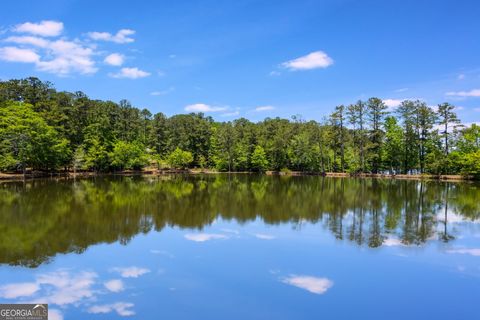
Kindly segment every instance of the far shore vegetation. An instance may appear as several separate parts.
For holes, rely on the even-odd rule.
[[[381,99],[375,97],[348,105],[338,105],[321,121],[307,121],[296,115],[290,119],[270,118],[255,123],[243,118],[225,122],[219,122],[201,113],[180,114],[168,117],[162,113],[152,114],[149,110],[136,108],[126,100],[115,102],[89,99],[83,92],[65,92],[56,90],[51,83],[32,78],[0,82],[0,173],[23,173],[35,171],[44,173],[65,172],[84,172],[101,173],[142,170],[146,168],[177,170],[197,169],[224,172],[296,172],[316,174],[333,173],[355,175],[459,175],[465,177],[480,178],[480,125],[462,125],[455,112],[455,106],[447,102],[432,107],[421,101],[403,101],[395,110],[390,110]]]

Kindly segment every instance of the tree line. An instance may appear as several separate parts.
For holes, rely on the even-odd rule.
[[[201,113],[180,114],[169,117],[160,112],[153,115],[148,109],[138,109],[124,99],[118,103],[91,99],[81,91],[73,92],[57,91],[51,83],[32,77],[0,82],[0,170],[23,172],[30,170],[54,171],[59,170],[87,170],[101,172],[132,169],[137,170],[153,164],[167,168],[209,168],[221,171],[251,171],[262,172],[268,170],[282,171],[368,173],[421,174],[459,174],[480,176],[480,127],[476,125],[468,127],[462,125],[455,112],[455,106],[445,102],[433,108],[421,101],[404,101],[394,110],[389,110],[383,101],[375,97],[349,105],[339,105],[321,121],[306,121],[295,115],[291,119],[269,118],[256,123],[244,118],[226,122],[219,122]]]

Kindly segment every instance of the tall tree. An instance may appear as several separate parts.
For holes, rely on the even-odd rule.
[[[150,136],[151,126],[152,113],[147,109],[142,109],[140,112],[141,117],[142,137],[142,141],[143,145],[147,145],[148,143],[148,137]]]
[[[248,171],[250,168],[250,162],[251,156],[257,143],[256,125],[248,120],[249,119],[241,118],[233,121],[233,125],[236,139],[235,140],[234,151],[235,155],[234,158],[234,162],[235,170],[242,171]]]
[[[149,143],[160,157],[166,156],[168,149],[168,142],[167,121],[167,117],[161,112],[154,115],[151,126],[152,128],[150,134]]]
[[[359,157],[360,171],[365,173],[365,145],[366,141],[365,128],[365,123],[366,105],[364,101],[358,100],[356,104],[349,105],[347,115],[348,113],[348,119],[350,123],[353,127],[354,135],[354,143],[358,146],[359,150]]]
[[[340,172],[345,172],[345,129],[344,125],[345,121],[345,109],[344,105],[340,105],[335,108],[335,111],[331,114],[330,118],[332,129],[333,147],[336,155],[338,152],[340,156]]]
[[[430,141],[432,134],[432,130],[437,118],[435,112],[423,102],[418,101],[416,102],[417,108],[416,107],[419,142],[418,141],[419,149],[419,155],[420,173],[425,173],[426,161],[427,153],[430,151],[428,147],[431,145]]]
[[[383,101],[378,98],[373,97],[368,100],[367,105],[367,115],[370,122],[371,127],[369,140],[370,144],[369,148],[371,153],[370,158],[372,170],[373,173],[378,173],[381,168],[382,153],[382,149],[384,133],[382,129],[384,123],[384,119],[387,113],[387,108]]]
[[[415,102],[410,100],[404,100],[396,110],[402,123],[403,127],[403,154],[402,158],[403,168],[403,173],[405,174],[409,173],[412,169],[416,168],[418,161],[418,146],[419,140],[417,127],[417,106]]]
[[[444,152],[445,156],[449,156],[449,137],[451,133],[449,132],[449,128],[452,128],[452,132],[459,125],[460,121],[454,111],[455,107],[448,103],[443,103],[438,105],[438,112],[439,120],[438,124],[442,126],[443,130],[441,133],[444,140]]]
[[[390,173],[398,173],[402,165],[403,160],[402,157],[403,143],[406,143],[403,141],[403,132],[402,128],[398,125],[396,117],[388,116],[385,121],[385,157],[386,167],[389,169]]]
[[[230,173],[233,169],[235,152],[234,154],[236,140],[235,137],[235,132],[231,122],[226,122],[214,126],[213,130],[211,146],[212,154],[212,158],[216,165],[217,169],[224,171],[225,169]]]
[[[289,166],[288,151],[288,144],[292,137],[293,133],[293,126],[291,122],[285,119],[275,118],[274,119],[268,118],[259,124],[258,144],[264,149],[270,165],[273,170],[280,170]]]

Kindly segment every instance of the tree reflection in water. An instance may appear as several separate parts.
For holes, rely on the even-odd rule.
[[[92,244],[119,242],[126,245],[136,234],[162,230],[166,226],[200,229],[219,218],[243,223],[259,218],[268,224],[290,223],[294,228],[301,228],[303,222],[321,223],[339,239],[350,241],[361,246],[377,247],[395,241],[404,245],[421,245],[430,239],[453,240],[454,236],[449,229],[448,217],[455,214],[466,220],[474,220],[480,218],[480,187],[472,183],[450,183],[431,181],[388,180],[309,177],[281,177],[246,175],[221,175],[190,176],[105,177],[71,180],[36,180],[24,182],[0,183],[0,263],[35,267],[53,258],[57,253],[82,252]]]

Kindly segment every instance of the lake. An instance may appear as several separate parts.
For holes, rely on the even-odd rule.
[[[50,319],[411,319],[479,319],[480,315],[477,305],[480,291],[480,185],[473,183],[451,183],[432,181],[388,180],[341,178],[239,175],[220,174],[185,176],[122,176],[61,180],[38,180],[0,183],[0,303],[49,303]]]

